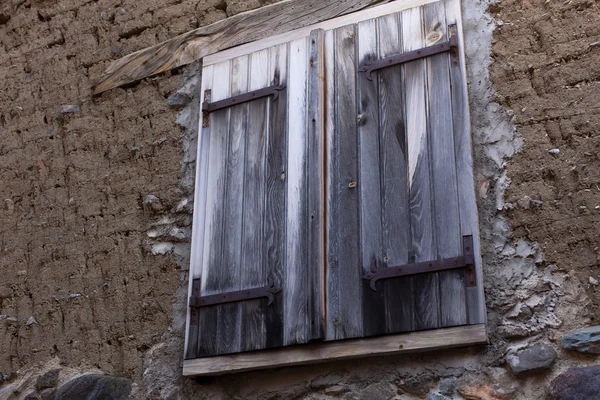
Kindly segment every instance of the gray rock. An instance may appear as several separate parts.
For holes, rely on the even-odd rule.
[[[79,105],[63,105],[62,107],[61,105],[60,112],[62,114],[73,113],[80,112],[81,110]]]
[[[582,353],[600,354],[600,326],[594,326],[567,333],[562,338],[562,345],[564,349],[575,350]]]
[[[36,392],[32,392],[28,394],[22,399],[25,400],[41,400],[41,399],[40,395]]]
[[[150,194],[144,198],[143,203],[143,207],[147,210],[153,212],[159,212],[163,210],[164,208],[161,201],[157,196]]]
[[[557,352],[547,344],[539,343],[526,349],[510,355],[506,358],[513,373],[513,374],[518,375],[526,372],[537,371],[550,368],[557,357]]]
[[[448,396],[453,396],[457,389],[458,385],[458,380],[455,378],[448,378],[440,381],[438,388],[438,392],[443,395]]]
[[[190,96],[184,93],[178,92],[173,93],[168,99],[168,103],[170,107],[177,108],[185,107],[191,100]]]
[[[48,388],[53,388],[57,386],[59,377],[60,369],[56,369],[48,372],[38,377],[36,384],[36,389],[39,391]]]
[[[600,365],[596,366],[580,368],[571,368],[567,370],[554,379],[551,384],[547,400],[597,400],[600,395]]]
[[[42,400],[54,400],[56,392],[56,388],[47,388],[49,389],[45,389],[40,392],[40,396]]]
[[[92,374],[80,376],[69,381],[59,388],[55,396],[55,400],[102,400],[106,399],[117,400],[123,400],[127,398],[132,388],[132,382],[128,379],[104,375]]]
[[[452,400],[452,398],[438,393],[432,392],[433,393],[429,393],[426,399],[427,400]]]

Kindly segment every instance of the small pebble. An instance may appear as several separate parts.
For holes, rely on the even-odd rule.
[[[554,149],[550,149],[549,152],[549,153],[554,154],[558,154],[560,153],[560,149],[556,148],[552,148]]]
[[[597,286],[599,283],[599,281],[593,277],[591,275],[589,278],[589,283],[592,285]]]

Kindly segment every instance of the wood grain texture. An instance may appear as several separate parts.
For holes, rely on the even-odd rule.
[[[335,339],[361,336],[363,331],[362,300],[361,296],[362,286],[359,244],[359,193],[358,188],[362,183],[358,181],[358,157],[356,87],[356,39],[355,24],[335,29],[335,86],[332,94],[335,98],[335,143],[331,153],[334,158],[335,170],[334,180],[330,188],[332,200],[329,212],[331,218],[335,219],[336,230],[331,235],[330,242],[334,242],[336,254],[329,254],[339,269],[337,276],[338,306]]]
[[[205,228],[201,291],[201,295],[217,294],[220,290],[219,272],[223,264],[223,236],[224,228],[223,211],[224,205],[229,124],[230,109],[223,109],[211,114],[210,119],[211,135],[210,140],[208,174]],[[200,309],[200,322],[197,355],[201,356],[217,354],[218,350],[217,336],[218,332],[218,312],[217,307],[208,307]],[[213,72],[212,101],[218,101],[230,96],[230,83],[231,61],[215,65]]]
[[[231,17],[186,33],[161,43],[128,55],[111,63],[92,89],[92,93],[96,95],[113,88],[132,83],[144,78],[178,67],[189,64],[206,56],[232,47],[270,37],[270,39],[242,49],[235,54],[225,53],[226,60],[306,36],[314,29],[330,29],[332,24],[339,26],[360,20],[369,19],[392,12],[424,4],[432,0],[408,0],[385,4],[391,0],[284,0],[284,1]],[[381,5],[361,14],[356,12],[374,5]],[[335,22],[335,17],[344,16],[353,12],[351,17]],[[220,59],[209,64],[214,64],[224,60]],[[328,21],[321,26],[320,21]]]
[[[464,50],[464,37],[462,27],[462,19],[460,7],[460,0],[445,0],[447,25],[457,24],[457,29],[455,33],[458,38],[459,47],[458,52],[458,65],[451,65],[450,71],[452,94],[452,108],[458,187],[460,220],[462,235],[473,235],[475,260],[476,286],[467,288],[467,324],[485,323],[485,304],[483,292],[482,264],[480,250],[479,228],[473,171],[473,165],[470,115],[467,89],[466,68]]]
[[[434,220],[436,243],[436,257],[440,259],[456,257],[463,253],[459,210],[456,166],[454,148],[454,139],[450,77],[449,52],[428,57],[427,62],[427,78],[428,128],[430,141],[434,210]],[[441,327],[466,324],[465,283],[465,271],[461,270],[439,272]],[[438,42],[448,40],[447,26],[443,1],[423,6],[426,45],[430,46]]]
[[[246,137],[244,188],[239,195],[244,197],[243,212],[243,224],[240,228],[242,232],[243,259],[241,272],[243,287],[250,288],[262,286],[268,284],[265,276],[264,233],[266,182],[266,147],[268,132],[268,106],[272,102],[271,98],[264,98],[247,103],[248,109],[247,129],[245,133]],[[245,301],[240,305],[242,309],[241,350],[247,351],[265,348],[266,343],[265,324],[266,299]],[[260,89],[270,85],[270,80],[268,67],[269,59],[268,49],[250,54],[249,65],[249,82],[248,91]]]
[[[405,116],[408,138],[409,189],[410,193],[411,262],[434,260],[436,256],[435,250],[430,169],[429,141],[427,129],[426,92],[425,94],[426,80],[425,60],[418,60],[404,64],[405,82]],[[419,330],[435,328],[439,326],[439,290],[437,274],[425,274],[413,277],[415,329]],[[424,32],[420,8],[407,10],[402,13],[402,25],[403,51],[411,51],[424,47]]]
[[[337,210],[337,198],[336,191],[331,189],[337,184],[338,177],[337,168],[338,158],[336,131],[336,120],[335,109],[336,105],[335,90],[335,34],[333,30],[325,31],[325,44],[324,48],[325,70],[325,122],[327,175],[326,184],[326,205],[327,209],[326,216],[326,279],[326,340],[335,340],[339,317],[339,279],[340,271],[337,259],[339,252],[339,242],[337,234],[337,214],[333,212]]]
[[[364,74],[358,74],[356,81],[357,99],[357,114],[358,167],[359,217],[359,233],[360,262],[359,275],[354,279],[360,279],[362,286],[362,302],[363,336],[370,336],[385,333],[384,292],[382,288],[374,292],[370,287],[369,282],[361,277],[370,271],[371,264],[375,263],[379,268],[383,259],[382,238],[382,230],[380,156],[380,151],[378,80],[369,81]],[[369,20],[357,24],[356,61],[356,70],[362,65],[374,62],[377,58],[377,31],[376,20]]]
[[[307,340],[308,315],[307,302],[307,283],[308,214],[307,201],[308,184],[307,175],[307,97],[308,39],[302,38],[291,42],[289,51],[288,106],[288,163],[286,175],[287,183],[286,262],[286,275],[283,289],[285,302],[284,307],[284,345],[303,343]]]
[[[287,191],[287,187],[285,178],[287,166],[287,89],[283,89],[276,103],[270,103],[268,139],[267,143],[266,200],[265,231],[264,236],[267,277],[272,279],[276,287],[283,287],[285,275],[286,233],[286,220],[285,216]],[[266,348],[283,346],[283,293],[277,294],[277,300],[266,311]],[[269,50],[269,74],[270,84],[276,82],[287,82],[288,44],[281,44]]]
[[[379,356],[437,350],[486,343],[486,338],[485,326],[481,324],[395,335],[314,344],[289,348],[231,355],[184,361],[183,376],[217,375],[269,368],[303,365],[322,362],[351,359],[370,356]]]
[[[194,192],[194,208],[192,230],[192,245],[190,257],[189,287],[188,292],[193,295],[198,295],[201,293],[195,293],[191,290],[194,279],[201,279],[204,245],[207,182],[208,178],[208,166],[210,139],[210,127],[202,127],[202,119],[200,119],[198,131],[199,133],[197,146],[196,169],[196,184]],[[198,339],[199,315],[199,310],[188,308],[186,320],[185,355],[186,359],[196,358],[197,345]],[[202,99],[205,92],[212,89],[213,79],[213,66],[203,68],[200,96]]]
[[[307,271],[308,277],[307,281],[308,311],[308,341],[321,340],[324,336],[324,319],[322,303],[324,299],[323,286],[324,273],[323,262],[323,246],[324,240],[322,230],[323,198],[324,194],[323,179],[324,153],[323,137],[324,109],[323,105],[324,97],[324,61],[323,57],[324,37],[324,30],[315,30],[309,35],[307,105],[307,182],[308,191],[307,196],[308,206]]]
[[[381,187],[382,228],[383,238],[384,266],[394,266],[408,264],[410,236],[407,138],[404,120],[404,90],[402,66],[399,65],[379,70],[379,88],[378,92],[380,121]],[[391,333],[411,331],[413,327],[413,302],[412,277],[406,277],[384,281],[386,332]],[[399,12],[378,18],[379,59],[401,53],[402,49],[399,20]]]
[[[242,239],[244,200],[245,183],[245,167],[248,108],[248,104],[240,104],[230,108],[229,113],[227,154],[225,172],[224,206],[222,211],[224,220],[222,238],[222,259],[214,273],[217,277],[217,288],[220,293],[241,290],[242,280],[242,257]],[[241,315],[241,305],[233,303],[217,306],[218,315],[217,320],[217,353],[222,354],[240,351]],[[231,65],[230,86],[230,95],[234,96],[248,91],[248,55],[232,59]],[[228,79],[224,74],[220,79]]]

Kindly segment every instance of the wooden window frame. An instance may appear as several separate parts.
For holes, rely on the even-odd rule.
[[[479,240],[477,236],[474,247],[475,253],[476,287],[466,295],[475,299],[474,303],[477,307],[468,325],[463,326],[366,338],[330,341],[265,350],[185,360],[183,366],[183,376],[218,375],[260,369],[299,365],[372,356],[379,356],[475,345],[487,343],[487,330],[485,322],[485,303],[483,299],[483,284]],[[326,21],[208,55],[203,60],[203,67],[212,65],[310,35],[312,31],[319,29],[327,30],[346,25],[353,24],[435,2],[437,0],[398,0],[390,3]],[[439,0],[445,3],[448,15],[459,23],[458,35],[460,66],[461,73],[466,77],[466,67],[463,49],[464,43],[460,5],[460,0]],[[206,176],[207,163],[198,161],[196,182]],[[194,213],[194,226],[203,227],[203,213]],[[189,339],[190,309],[188,307],[185,343],[186,349]],[[469,132],[469,147],[471,146],[470,135],[470,120],[467,106],[465,123]],[[192,257],[197,256],[200,250],[192,242]],[[199,191],[197,183],[196,198],[201,200],[204,195]],[[190,278],[190,291],[193,280]],[[196,203],[197,208],[204,205]],[[200,131],[203,124],[200,120]],[[478,225],[476,218],[473,223]],[[201,148],[199,143],[199,157]],[[464,96],[467,90],[465,85]],[[190,270],[191,277],[194,271]]]

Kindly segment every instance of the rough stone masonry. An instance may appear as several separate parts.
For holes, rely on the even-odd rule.
[[[225,399],[592,399],[600,390],[597,349],[600,266],[600,116],[600,46],[599,1],[590,0],[463,0],[466,33],[476,173],[490,339],[489,346],[415,355],[380,358],[242,374],[201,381],[181,378],[198,107],[199,64],[171,72],[92,98],[89,89],[110,61],[201,26],[271,1],[183,0],[6,0],[0,2],[0,126],[0,368],[0,399],[40,398]]]

